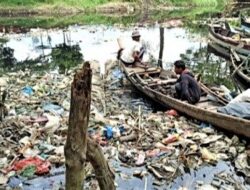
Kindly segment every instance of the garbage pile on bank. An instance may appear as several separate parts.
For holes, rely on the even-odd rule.
[[[250,151],[249,146],[245,140],[239,140],[239,136],[231,135],[226,135],[222,132],[219,132],[210,125],[205,123],[200,123],[179,115],[175,110],[153,113],[138,105],[138,109],[132,110],[128,107],[129,102],[125,102],[121,97],[127,89],[128,81],[122,77],[122,73],[118,70],[110,69],[114,63],[107,64],[107,73],[101,77],[99,72],[98,63],[93,62],[92,97],[91,113],[88,133],[90,137],[101,145],[107,159],[117,161],[125,167],[135,167],[146,166],[140,170],[134,170],[133,177],[142,178],[150,173],[155,177],[154,185],[159,186],[163,185],[186,173],[187,169],[197,169],[202,166],[216,163],[221,160],[232,162],[238,172],[245,176],[246,180],[250,178]],[[0,124],[0,137],[1,141],[0,158],[0,186],[6,186],[11,176],[21,176],[27,178],[33,178],[40,175],[48,175],[53,167],[64,164],[64,145],[66,140],[70,102],[70,89],[74,74],[74,70],[69,71],[67,75],[63,75],[56,72],[34,73],[28,70],[15,73],[9,73],[0,77],[1,93],[4,89],[8,92],[5,104],[8,109],[8,114]],[[215,176],[211,184],[197,183],[197,187],[201,189],[209,185],[211,189],[220,189],[221,185],[229,189],[244,189],[244,184],[225,172]]]

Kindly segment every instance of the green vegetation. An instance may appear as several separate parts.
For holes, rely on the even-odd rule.
[[[8,39],[4,38],[0,38],[0,44],[4,44],[4,43],[8,42]]]
[[[224,5],[227,1],[225,0],[170,0],[171,3],[176,6],[220,6]],[[158,0],[156,1],[163,2],[167,2],[163,0]]]
[[[59,16],[50,11],[52,13],[49,15],[44,13],[44,14],[38,16],[30,17],[0,17],[0,25],[5,26],[16,26],[25,28],[36,27],[50,28],[55,27],[63,27],[68,25],[77,24],[105,24],[112,25],[116,23],[120,23],[126,25],[133,23],[140,22],[143,17],[142,12],[136,12],[132,14],[123,17],[119,15],[104,16],[100,14],[94,14],[93,12],[89,14],[85,13],[84,14],[72,15],[66,13],[71,13],[71,9],[92,8],[96,7],[96,6],[111,2],[132,2],[141,3],[141,0],[63,0],[65,1],[59,0],[7,0],[3,1],[0,1],[0,7],[10,7],[15,15],[15,9],[21,9],[21,12],[26,11],[38,9],[43,13],[43,10],[56,10],[56,12],[60,12],[60,10],[66,9],[67,11],[61,14],[67,14],[63,16]],[[147,21],[151,22],[164,20],[174,18],[179,18],[187,20],[205,17],[209,17],[215,15],[223,10],[226,0],[160,0],[152,1],[154,6],[156,2],[160,7],[161,5],[178,6],[183,7],[172,10],[156,11],[150,11]],[[182,8],[187,6],[189,8]]]
[[[25,28],[31,28],[38,27],[47,28],[64,27],[69,25],[78,24],[98,24],[113,25],[117,23],[122,24],[126,26],[131,24],[140,22],[144,15],[139,12],[135,12],[137,13],[124,16],[111,15],[91,14],[80,14],[61,17],[59,16],[50,16],[28,17],[0,17],[0,25],[5,26],[15,26]],[[186,26],[190,28],[194,28],[196,26],[190,21],[203,18],[208,18],[212,17],[220,12],[221,10],[214,7],[205,7],[203,8],[197,7],[190,9],[179,9],[164,11],[150,11],[147,18],[147,22],[151,23],[164,21],[167,19],[174,19],[178,18],[184,20]],[[198,30],[201,27],[197,27]]]
[[[25,8],[23,7],[30,8],[39,8],[56,7],[73,8],[71,7],[80,8],[92,8],[97,6],[100,5],[111,2],[126,2],[141,3],[144,1],[138,0],[3,0],[5,1],[0,1],[0,7],[7,8],[5,7],[14,8]],[[157,3],[159,5],[163,5],[184,6],[194,6],[205,7],[209,6],[210,7],[223,6],[228,1],[224,0],[158,0],[154,1],[151,0],[151,4],[153,2],[153,4]]]
[[[232,90],[234,90],[234,86],[231,78],[229,73],[230,73],[228,65],[225,66],[227,67],[222,67],[222,58],[216,57],[218,58],[215,58],[209,59],[209,55],[207,51],[207,46],[199,48],[196,52],[192,52],[192,50],[187,50],[186,54],[182,54],[181,57],[187,64],[189,69],[194,73],[196,74],[200,74],[202,77],[202,82],[209,85],[224,85],[228,88]]]
[[[10,69],[16,64],[16,60],[14,56],[14,49],[7,47],[3,47],[3,44],[0,44],[0,68],[5,69],[5,68]]]
[[[64,40],[64,43],[60,44],[59,44],[54,48],[52,48],[52,50],[51,54],[47,56],[43,55],[35,59],[30,59],[19,62],[15,59],[14,54],[14,49],[4,46],[4,44],[8,41],[0,41],[0,74],[10,71],[17,71],[26,69],[30,69],[33,71],[41,72],[45,70],[52,69],[54,69],[58,67],[60,72],[65,73],[72,67],[74,67],[82,63],[83,59],[83,56],[81,52],[80,53],[80,48],[78,44],[76,45],[68,45]],[[52,61],[50,62],[48,61],[48,57],[50,57],[51,55]],[[64,35],[64,39],[66,39],[65,32]],[[41,63],[42,61],[42,64],[38,64],[36,63]]]
[[[50,6],[69,7],[76,7],[80,8],[93,7],[102,4],[107,3],[113,1],[111,0],[3,0],[5,1],[0,1],[0,6],[15,7],[19,6],[28,7],[35,7],[39,6],[41,7],[46,6]]]
[[[68,71],[71,67],[74,67],[83,62],[83,55],[81,54],[79,45],[72,45],[72,46],[65,44],[67,43],[63,43],[58,45],[57,46],[57,47],[52,49],[52,51],[51,55],[52,59],[51,66],[54,68],[58,66],[60,71],[60,72],[64,73]]]

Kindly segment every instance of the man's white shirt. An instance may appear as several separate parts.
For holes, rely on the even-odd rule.
[[[136,52],[140,52],[140,50],[142,47],[141,43],[139,42],[137,42],[133,40],[131,40],[131,42],[126,46],[122,52],[121,59],[122,60],[125,62],[129,63],[133,63],[134,61],[133,53]]]

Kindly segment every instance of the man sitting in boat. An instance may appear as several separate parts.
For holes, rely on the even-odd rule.
[[[190,104],[194,104],[200,101],[201,91],[198,83],[194,78],[194,77],[186,68],[185,63],[181,60],[179,60],[174,63],[175,69],[175,73],[180,75],[175,86],[176,94],[176,98],[183,100],[187,100]]]
[[[138,67],[147,68],[147,65],[144,63],[142,61],[145,50],[140,42],[140,38],[141,36],[138,30],[136,30],[132,32],[132,40],[129,46],[122,48],[118,51],[118,56],[117,58],[121,60],[126,66],[133,66]]]

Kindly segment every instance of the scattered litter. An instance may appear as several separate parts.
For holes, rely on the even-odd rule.
[[[50,112],[56,115],[62,115],[64,111],[64,110],[61,106],[49,103],[48,103],[43,106],[43,110],[46,111]]]
[[[22,89],[22,93],[27,96],[31,96],[34,92],[33,88],[28,86],[26,87],[25,87]]]
[[[112,163],[115,159],[117,164],[132,170],[131,175],[121,171],[117,171],[124,180],[135,178],[151,185],[156,186],[165,186],[166,182],[171,183],[177,178],[185,175],[188,170],[196,170],[206,165],[210,165],[225,160],[234,163],[237,171],[250,178],[250,167],[248,163],[247,143],[235,136],[232,137],[220,132],[209,124],[188,119],[174,110],[153,112],[144,108],[140,102],[142,112],[138,114],[138,105],[135,105],[136,109],[131,109],[129,99],[126,103],[123,98],[126,88],[115,84],[110,87],[111,82],[123,76],[119,69],[115,70],[110,69],[105,80],[101,80],[98,73],[94,74],[95,81],[92,85],[92,100],[88,134],[91,139],[101,145],[106,158]],[[58,74],[48,73],[41,75],[26,72],[18,75],[23,76],[20,80],[13,80],[15,77],[6,80],[16,81],[15,88],[9,89],[12,99],[6,101],[13,111],[0,123],[1,129],[0,138],[5,140],[1,141],[0,162],[0,170],[9,172],[0,174],[0,185],[8,182],[9,186],[21,187],[25,184],[23,178],[32,178],[37,175],[51,174],[51,170],[57,166],[65,165],[64,150],[68,126],[68,120],[70,105],[70,85],[74,72],[68,75]],[[219,183],[217,177],[221,183],[230,177],[215,176],[211,183],[197,184],[197,189],[216,189]],[[225,184],[234,187],[239,182],[235,181]],[[224,185],[223,189],[232,188]],[[183,184],[182,189],[189,188]],[[91,170],[88,177],[92,175]],[[124,85],[128,85],[125,80]],[[29,85],[23,88],[25,84]],[[152,182],[152,174],[154,177]]]
[[[176,116],[174,117],[178,116],[178,114],[176,110],[172,109],[166,112],[168,114],[166,115],[172,116]]]
[[[26,169],[26,167],[33,166],[35,166],[35,173],[41,175],[41,174],[45,174],[49,172],[50,170],[51,165],[50,164],[48,161],[45,161],[37,157],[31,157],[19,161],[13,162],[15,163],[11,166],[11,170],[19,171],[22,170]],[[30,173],[32,169],[30,167],[26,172]]]

